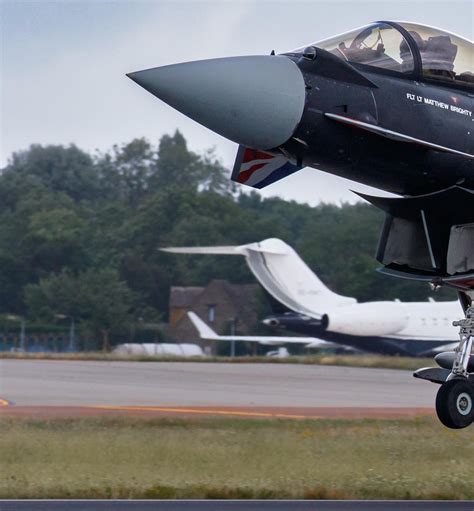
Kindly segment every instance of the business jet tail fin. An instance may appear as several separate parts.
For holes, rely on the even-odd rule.
[[[304,314],[320,320],[326,312],[331,309],[356,303],[356,299],[340,295],[331,291],[305,263],[291,246],[279,239],[271,238],[258,242],[240,246],[196,247],[170,247],[161,250],[177,253],[202,254],[221,254],[240,255],[244,256],[249,267],[259,282],[268,293],[288,310]]]

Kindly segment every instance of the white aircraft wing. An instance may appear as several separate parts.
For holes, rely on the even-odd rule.
[[[238,246],[214,246],[212,247],[168,247],[160,248],[160,251],[172,253],[193,254],[204,254],[227,255],[246,255],[240,251]]]
[[[213,330],[200,318],[193,312],[189,311],[187,314],[193,324],[196,328],[201,339],[221,341],[239,341],[256,342],[265,345],[274,345],[276,346],[291,343],[303,344],[310,348],[323,347],[332,347],[333,344],[314,337],[294,337],[272,336],[220,336]]]

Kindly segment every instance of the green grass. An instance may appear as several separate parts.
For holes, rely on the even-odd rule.
[[[109,353],[94,352],[66,353],[14,353],[4,352],[0,354],[0,359],[58,360],[93,361],[129,361],[152,362],[189,362],[212,363],[270,363],[277,364],[286,363],[295,364],[330,365],[342,366],[414,370],[426,366],[436,366],[432,358],[420,358],[374,355],[338,355],[320,354],[300,356],[292,356],[285,358],[280,358],[261,356],[231,357],[185,357],[132,355],[126,356]]]
[[[433,418],[395,421],[367,420],[341,420],[299,421],[210,418],[193,419],[175,418],[142,419],[138,418],[97,417],[77,420],[57,419],[46,421],[5,418],[0,424],[0,498],[248,498],[467,499],[474,499],[474,428],[456,432],[445,429]]]

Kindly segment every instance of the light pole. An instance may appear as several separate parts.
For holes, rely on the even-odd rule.
[[[230,318],[230,332],[232,337],[236,336],[235,335],[236,328],[235,327],[236,319],[237,318],[234,317]],[[235,357],[235,339],[231,339],[231,357]]]
[[[10,314],[6,316],[7,319],[13,321],[19,321],[20,323],[20,334],[19,338],[20,340],[20,344],[19,348],[21,351],[25,351],[25,347],[26,343],[25,344],[26,336],[26,319],[18,315]]]
[[[75,351],[75,324],[74,317],[68,315],[62,314],[55,314],[56,319],[65,319],[69,318],[70,320],[69,341],[69,351],[71,352]]]
[[[24,318],[20,318],[20,349],[23,351],[25,351],[25,338],[26,326],[26,322]]]

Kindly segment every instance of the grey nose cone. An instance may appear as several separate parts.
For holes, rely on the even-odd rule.
[[[182,113],[219,134],[242,145],[261,150],[274,148],[281,145],[291,137],[302,117],[305,101],[305,85],[303,77],[296,64],[286,56],[248,56],[215,59],[191,62],[149,69],[128,74],[131,79],[162,100]]]

